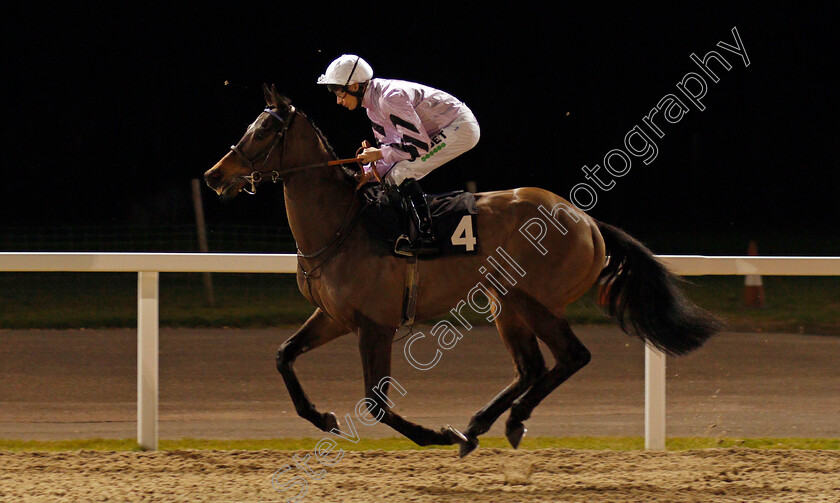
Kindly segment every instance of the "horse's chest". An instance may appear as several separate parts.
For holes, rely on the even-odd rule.
[[[353,321],[358,314],[382,324],[399,322],[402,304],[402,284],[390,281],[380,273],[384,271],[369,270],[359,263],[355,269],[325,268],[323,272],[319,271],[309,275],[299,269],[297,277],[299,290],[309,301],[335,319]]]
[[[336,287],[336,278],[327,276],[319,271],[310,274],[298,269],[297,278],[298,287],[300,291],[308,301],[330,314],[335,315],[347,308],[348,301],[347,296],[341,289]]]

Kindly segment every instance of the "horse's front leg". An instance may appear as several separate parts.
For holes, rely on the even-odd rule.
[[[276,366],[283,378],[298,415],[307,420],[320,429],[328,432],[334,428],[338,429],[339,425],[334,413],[319,413],[304,391],[293,369],[293,363],[298,356],[329,342],[349,332],[348,328],[331,318],[319,308],[318,308],[297,332],[281,345],[276,357]]]
[[[451,427],[445,427],[436,431],[411,422],[391,410],[389,404],[388,391],[392,380],[397,381],[390,376],[391,368],[391,350],[395,329],[368,324],[362,324],[359,329],[359,344],[363,367],[366,397],[365,403],[371,416],[386,424],[421,446],[463,444],[468,441],[463,434]],[[401,393],[407,393],[401,389]]]

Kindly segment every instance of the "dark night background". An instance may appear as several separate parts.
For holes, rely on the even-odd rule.
[[[291,8],[288,2],[232,3],[219,9],[190,4],[122,6],[64,2],[58,10],[44,5],[6,9],[3,20],[3,180],[0,198],[0,228],[156,225],[194,222],[189,183],[222,157],[263,107],[261,83],[274,83],[324,131],[341,157],[351,157],[361,140],[373,138],[364,113],[344,111],[315,81],[332,59],[343,53],[357,53],[369,60],[377,76],[414,80],[448,91],[467,103],[479,119],[483,138],[474,150],[423,179],[429,193],[463,187],[473,179],[480,191],[538,185],[568,198],[570,188],[584,179],[580,166],[600,164],[606,152],[622,145],[624,135],[667,93],[677,94],[676,84],[688,71],[698,71],[688,56],[718,50],[734,67],[709,86],[703,113],[694,108],[677,124],[665,126],[657,160],[646,167],[639,159],[610,192],[601,192],[591,215],[660,245],[655,251],[668,252],[669,235],[692,234],[697,254],[710,235],[734,236],[745,245],[727,253],[743,254],[748,240],[762,235],[765,254],[803,250],[816,255],[837,255],[838,115],[836,68],[838,61],[837,13],[829,3],[755,2],[569,3],[453,6],[430,3],[419,9],[408,4],[372,1]],[[209,223],[281,224],[285,218],[279,185],[223,203],[207,188],[204,203]],[[718,40],[733,44],[732,27],[737,26],[751,63],[746,69],[739,57],[716,47]],[[784,239],[794,239],[803,247],[784,246]]]

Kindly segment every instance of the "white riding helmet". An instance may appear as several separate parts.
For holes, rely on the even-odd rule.
[[[365,60],[358,56],[345,54],[334,60],[328,67],[325,73],[318,78],[317,84],[329,84],[345,86],[355,83],[362,83],[370,80],[373,76],[373,69]]]

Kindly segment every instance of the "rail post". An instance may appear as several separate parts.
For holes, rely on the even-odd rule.
[[[159,272],[141,271],[138,274],[138,312],[137,359],[138,383],[137,394],[138,420],[137,441],[141,448],[148,450],[158,450],[158,442],[159,341]]]
[[[666,383],[666,355],[661,351],[647,343],[645,349],[645,450],[665,450],[665,439],[666,409],[665,405]]]

